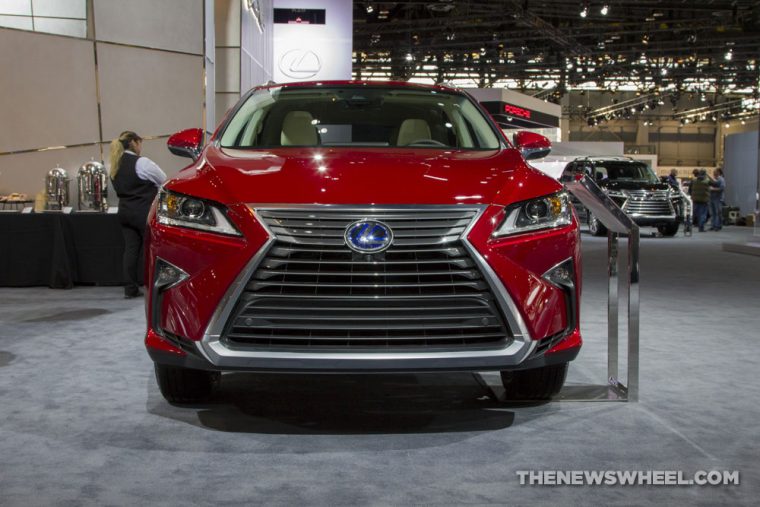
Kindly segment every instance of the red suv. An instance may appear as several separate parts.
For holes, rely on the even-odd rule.
[[[580,262],[579,228],[562,185],[527,165],[525,160],[546,155],[551,147],[545,137],[520,131],[510,143],[482,108],[465,92],[447,87],[388,82],[319,82],[261,87],[248,92],[228,114],[205,148],[198,130],[183,131],[169,139],[171,151],[193,157],[194,163],[164,185],[150,214],[146,253],[148,285],[146,346],[156,365],[157,382],[166,400],[177,403],[201,401],[210,395],[222,371],[287,372],[351,372],[500,371],[509,399],[547,399],[558,392],[582,343],[579,330]]]

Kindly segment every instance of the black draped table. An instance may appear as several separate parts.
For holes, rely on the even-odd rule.
[[[103,213],[35,213],[31,214],[11,213],[0,213],[0,286],[20,287],[25,286],[48,286],[52,288],[71,288],[74,284],[117,285],[122,283],[122,259],[124,244],[117,216]]]

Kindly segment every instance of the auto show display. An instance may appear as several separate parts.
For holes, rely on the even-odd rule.
[[[639,246],[640,235],[639,228],[635,221],[617,205],[615,201],[586,174],[576,173],[573,178],[566,181],[565,186],[577,201],[594,213],[607,232],[607,376],[603,399],[614,401],[638,401],[639,395],[639,318],[640,310],[639,287]],[[626,322],[627,363],[625,384],[620,374],[619,317],[619,263],[619,237],[625,237],[627,241],[626,268],[624,282],[627,303]]]
[[[575,174],[585,174],[595,181],[614,202],[640,226],[654,226],[664,236],[675,236],[686,214],[687,204],[681,189],[662,182],[646,164],[627,157],[583,157],[575,160],[567,165],[561,179],[564,182],[575,180]],[[605,235],[607,231],[596,215],[576,200],[574,203],[580,219],[588,224],[589,230],[595,236]]]
[[[569,363],[579,351],[579,232],[567,194],[557,181],[528,166],[524,160],[542,157],[551,149],[547,138],[527,131],[517,134],[511,147],[485,111],[465,93],[451,88],[400,83],[343,82],[298,84],[257,88],[243,96],[193,165],[165,184],[149,220],[147,240],[147,278],[151,285],[146,342],[163,396],[174,403],[208,398],[221,370],[342,372],[500,370],[505,388],[512,399],[547,399],[562,387]],[[183,144],[193,130],[177,135],[170,144]]]

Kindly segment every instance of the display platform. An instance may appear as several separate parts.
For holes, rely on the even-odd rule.
[[[118,285],[122,283],[122,259],[124,244],[117,216],[103,213],[80,213],[68,214],[48,212],[29,214],[0,214],[0,286],[12,287],[43,286],[54,288],[70,288],[77,284],[88,285]]]

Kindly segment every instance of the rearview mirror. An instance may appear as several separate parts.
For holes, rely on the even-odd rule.
[[[170,152],[178,156],[184,157],[188,157],[195,161],[199,158],[203,145],[203,130],[198,128],[184,130],[171,135],[167,141],[167,145]]]
[[[551,150],[551,142],[544,136],[532,132],[524,131],[519,131],[513,135],[513,144],[521,153],[525,160],[530,160],[543,158],[549,154]]]

